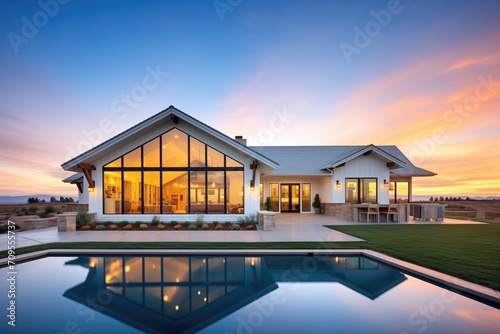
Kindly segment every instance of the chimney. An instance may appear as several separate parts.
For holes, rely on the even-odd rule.
[[[246,146],[247,144],[247,140],[242,137],[244,136],[235,136],[235,140],[241,144]]]

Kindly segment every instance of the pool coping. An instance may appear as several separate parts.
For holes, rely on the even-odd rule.
[[[192,255],[202,253],[208,255],[246,255],[250,256],[255,255],[306,255],[310,256],[321,255],[326,255],[330,256],[339,255],[363,255],[393,267],[418,278],[428,281],[455,292],[471,298],[478,299],[482,302],[494,307],[500,308],[500,292],[493,289],[433,270],[398,259],[373,250],[363,249],[338,249],[334,250],[322,249],[283,250],[275,249],[250,250],[246,249],[224,249],[222,250],[208,249],[105,249],[48,249],[16,256],[15,261],[16,264],[49,256],[100,255]],[[2,258],[0,261],[0,267],[4,267],[8,265],[8,258]]]

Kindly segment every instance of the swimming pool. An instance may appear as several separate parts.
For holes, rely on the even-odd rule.
[[[419,279],[364,256],[309,256],[305,255],[239,256],[222,255],[172,256],[135,256],[92,256],[46,257],[17,265],[15,288],[15,328],[8,324],[9,317],[2,316],[1,333],[174,333],[189,332],[212,333],[396,333],[497,333],[500,326],[500,310]],[[0,282],[2,310],[8,315],[10,298],[4,298],[12,287],[6,278]],[[1,275],[8,278],[9,268],[1,268]]]

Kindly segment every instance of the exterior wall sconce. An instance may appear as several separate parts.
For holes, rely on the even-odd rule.
[[[252,180],[250,182],[250,189],[251,191],[255,191],[255,182],[256,181]]]
[[[336,180],[336,186],[337,188],[341,188],[341,184],[339,180]]]
[[[384,180],[384,187],[388,187],[389,185],[389,184],[385,178]]]
[[[95,187],[90,187],[89,185],[88,190],[88,192],[91,193],[95,192]]]

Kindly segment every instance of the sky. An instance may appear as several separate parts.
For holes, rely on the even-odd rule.
[[[460,1],[392,0],[388,1],[306,0],[93,1],[59,0],[19,1],[0,1],[0,195],[52,194],[59,196],[76,196],[77,188],[60,181],[71,174],[60,169],[62,163],[172,105],[229,136],[243,135],[250,145],[397,145],[414,164],[439,174],[433,177],[414,179],[413,195],[500,196],[500,19],[500,1]]]

